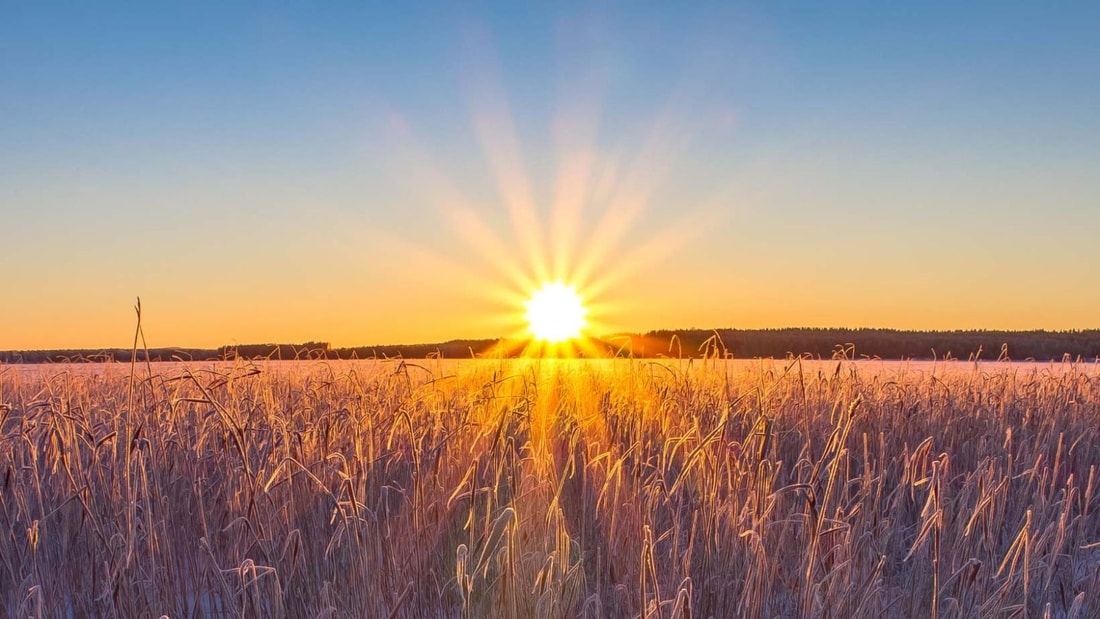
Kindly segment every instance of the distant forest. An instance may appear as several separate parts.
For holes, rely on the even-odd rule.
[[[907,331],[883,329],[786,328],[755,330],[728,329],[708,330],[653,331],[643,334],[619,334],[591,340],[585,350],[596,351],[596,356],[673,357],[784,358],[794,356],[807,356],[815,358],[878,358],[891,360],[947,358],[995,360],[999,359],[1048,361],[1064,359],[1094,361],[1100,359],[1100,329],[1073,331]],[[524,342],[492,340],[453,340],[434,344],[373,346],[335,348],[326,343],[233,345],[214,349],[156,348],[147,350],[149,361],[199,361],[245,359],[350,359],[439,357],[453,359],[480,357],[516,356],[523,351]],[[131,362],[132,352],[127,349],[65,350],[0,351],[0,363],[38,363],[111,361]],[[137,360],[146,361],[146,350],[138,349]]]

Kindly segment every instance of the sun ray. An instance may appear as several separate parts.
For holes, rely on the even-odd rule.
[[[593,45],[599,34],[593,27],[593,21],[586,20],[582,25],[559,29],[559,57],[563,58],[558,80],[556,114],[553,127],[558,171],[555,185],[551,225],[552,275],[555,279],[568,277],[576,254],[582,214],[589,201],[597,160],[597,132],[602,110],[603,95],[607,85],[607,67]]]
[[[590,279],[592,271],[604,263],[640,214],[647,208],[653,193],[671,170],[691,139],[690,132],[675,129],[671,118],[662,118],[657,121],[640,153],[636,156],[629,169],[617,182],[611,201],[588,238],[586,254],[580,258],[574,274],[579,279]]]
[[[704,121],[695,111],[697,101],[709,82],[708,75],[712,68],[706,64],[705,46],[696,50],[697,61],[688,67],[657,115],[650,124],[644,141],[624,172],[613,179],[610,200],[600,219],[585,240],[586,252],[577,258],[578,262],[572,275],[579,280],[589,280],[593,271],[603,266],[637,219],[648,207],[654,193],[672,171],[695,138],[704,128]]]
[[[549,274],[541,230],[543,226],[535,204],[529,177],[523,163],[511,112],[488,28],[479,23],[469,23],[465,29],[465,39],[468,65],[462,80],[475,132],[481,144],[494,177],[497,190],[507,209],[518,242],[527,252],[527,257],[536,279],[545,280]]]
[[[600,270],[600,276],[583,284],[587,293],[593,297],[598,297],[675,253],[697,238],[718,218],[712,215],[699,211],[682,216],[669,227],[630,249],[617,255],[615,260]]]
[[[531,276],[511,257],[515,254],[489,227],[453,183],[439,168],[401,117],[395,115],[391,117],[390,128],[397,153],[412,172],[409,177],[417,179],[410,187],[424,202],[433,205],[443,212],[463,241],[492,268],[500,272],[512,285],[521,289],[529,288],[532,284]]]

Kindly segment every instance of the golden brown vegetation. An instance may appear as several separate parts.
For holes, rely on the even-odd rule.
[[[859,362],[616,361],[328,362],[139,367],[103,366],[0,367],[0,596],[0,609],[13,616],[570,617],[891,617],[1096,616],[1100,609],[1100,479],[1100,379],[1094,366],[960,365],[956,368]]]

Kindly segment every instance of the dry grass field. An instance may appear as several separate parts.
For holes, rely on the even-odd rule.
[[[301,362],[303,363],[4,366],[0,376],[0,610],[21,617],[806,617],[1100,617],[1100,373],[1095,365],[746,361],[428,361]]]

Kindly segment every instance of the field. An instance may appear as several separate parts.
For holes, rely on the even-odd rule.
[[[0,608],[10,616],[242,617],[1096,617],[1100,615],[1100,372],[1095,364],[932,363],[707,361],[396,361],[204,364],[0,366]]]

